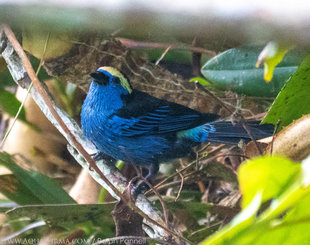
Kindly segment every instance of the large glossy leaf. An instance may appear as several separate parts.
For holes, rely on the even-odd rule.
[[[294,75],[290,78],[277,97],[271,107],[267,115],[263,121],[265,123],[271,123],[276,124],[280,121],[279,129],[290,124],[294,120],[298,119],[303,115],[310,113],[310,75],[309,71],[310,69],[310,55],[303,60],[303,61]]]
[[[8,218],[13,219],[23,217],[28,217],[36,220],[41,219],[45,220],[48,224],[53,225],[68,227],[81,223],[92,221],[96,224],[100,223],[101,224],[106,222],[111,224],[113,223],[112,218],[110,214],[114,207],[115,203],[109,203],[105,204],[60,204],[38,205],[27,205],[15,208],[7,212]]]
[[[276,96],[287,80],[296,70],[302,59],[302,55],[298,52],[291,51],[286,55],[281,63],[274,69],[274,76],[270,83],[266,83],[264,80],[264,71],[263,67],[256,68],[255,64],[256,64],[258,57],[263,47],[256,47],[233,48],[220,54],[206,62],[201,71],[204,76],[216,87],[227,90],[231,90],[241,94],[256,96]]]
[[[8,153],[2,152],[0,154],[0,164],[11,170],[14,176],[15,176],[19,183],[18,185],[27,188],[32,194],[34,196],[42,203],[48,204],[57,203],[76,203],[62,188],[57,182],[50,178],[40,173],[33,171],[28,171],[18,166],[13,160],[11,156]]]

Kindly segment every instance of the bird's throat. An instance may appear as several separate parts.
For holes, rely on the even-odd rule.
[[[111,89],[106,89],[106,87],[96,85],[95,83],[92,83],[89,90],[88,94],[85,100],[82,109],[90,110],[86,113],[92,113],[99,114],[107,116],[109,116],[114,113],[119,109],[123,107],[124,103],[121,96],[120,91]]]

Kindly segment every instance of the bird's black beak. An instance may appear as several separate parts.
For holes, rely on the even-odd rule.
[[[90,74],[90,75],[93,79],[94,81],[100,85],[107,85],[109,81],[110,77],[109,79],[109,76],[101,72],[96,71],[96,72]]]

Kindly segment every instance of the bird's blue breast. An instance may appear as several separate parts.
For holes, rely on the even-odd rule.
[[[98,150],[116,159],[127,161],[139,165],[144,165],[151,164],[158,161],[158,156],[163,154],[168,147],[168,142],[166,137],[149,135],[130,137],[120,135],[120,129],[125,128],[132,124],[135,119],[118,119],[111,115],[108,116],[92,111],[87,107],[88,112],[82,110],[82,126],[84,134],[90,141],[94,143]],[[87,116],[83,118],[83,113],[87,114]]]
[[[153,136],[149,135],[136,137],[125,137],[119,135],[119,125],[115,124],[111,124],[109,119],[103,120],[102,121],[102,117],[99,121],[94,118],[90,124],[86,125],[90,125],[84,129],[86,135],[96,146],[100,151],[114,158],[130,162],[141,165],[157,162],[157,157],[162,154],[167,147],[167,143],[164,137]],[[121,125],[127,122],[119,122]]]

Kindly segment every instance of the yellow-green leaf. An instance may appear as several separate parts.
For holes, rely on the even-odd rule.
[[[35,29],[28,29],[23,31],[23,48],[38,59],[48,59],[55,58],[64,54],[68,52],[72,48],[73,44],[72,40],[73,36],[70,32],[56,33],[51,33],[48,31],[42,32],[44,31],[39,31]]]
[[[263,202],[274,197],[279,196],[282,192],[284,187],[288,184],[293,180],[300,169],[300,165],[293,162],[285,158],[272,156],[264,156],[266,157],[261,157],[248,161],[241,165],[238,171],[238,177],[239,181],[240,189],[243,195],[242,206],[245,207],[249,204],[257,193],[261,191],[263,193],[262,200]]]
[[[266,82],[270,82],[272,80],[274,71],[276,66],[282,61],[285,55],[293,46],[289,44],[282,44],[275,42],[269,42],[262,51],[258,57],[257,64],[256,62],[256,67],[260,67],[259,66],[263,61],[264,65],[264,79]]]

